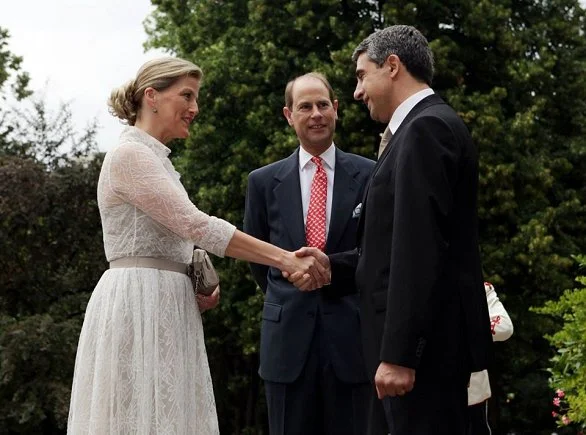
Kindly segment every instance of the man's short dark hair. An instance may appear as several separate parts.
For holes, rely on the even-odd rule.
[[[354,63],[362,53],[366,53],[369,59],[381,67],[390,55],[396,55],[405,66],[407,70],[414,78],[431,86],[434,72],[434,63],[432,51],[425,37],[415,27],[404,25],[394,25],[375,32],[370,35],[359,44],[354,51],[352,57]]]

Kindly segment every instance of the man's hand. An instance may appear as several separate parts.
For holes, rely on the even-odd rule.
[[[319,288],[330,283],[330,273],[329,268],[325,267],[317,258],[311,255],[297,255],[297,252],[287,252],[283,259],[283,263],[281,270],[284,277],[294,276],[296,281],[301,285],[302,284],[308,289],[314,289]]]
[[[307,276],[300,273],[299,272],[291,274],[283,271],[283,276],[289,280],[294,285],[302,291],[309,291],[314,290],[324,285],[328,285],[331,281],[331,271],[329,259],[325,253],[318,249],[313,247],[303,247],[295,252],[295,255],[300,258],[311,256],[315,258],[323,268],[324,272],[321,277],[321,285],[317,287],[315,280],[311,280]]]
[[[375,385],[377,392],[378,398],[382,399],[387,396],[402,396],[413,389],[415,381],[415,370],[410,368],[399,366],[384,362],[381,362],[375,375]]]
[[[201,294],[196,294],[196,298],[200,312],[201,313],[208,310],[208,309],[212,309],[216,307],[219,303],[220,299],[220,286],[218,285],[212,294],[208,296]]]

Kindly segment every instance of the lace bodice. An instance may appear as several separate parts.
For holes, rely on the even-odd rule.
[[[120,137],[119,144],[106,154],[98,182],[98,202],[103,228],[105,252],[108,261],[127,256],[149,256],[187,263],[191,260],[191,254],[194,244],[218,256],[222,256],[235,230],[232,224],[204,213],[191,203],[176,171],[168,158],[170,150],[143,130],[135,127],[126,127]]]

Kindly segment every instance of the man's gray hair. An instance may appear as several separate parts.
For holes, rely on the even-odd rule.
[[[375,32],[370,35],[359,44],[354,51],[352,57],[354,63],[362,53],[366,53],[369,59],[381,67],[390,55],[396,55],[405,66],[407,70],[414,78],[431,86],[434,72],[434,64],[433,55],[425,36],[414,27],[405,25],[394,25]]]

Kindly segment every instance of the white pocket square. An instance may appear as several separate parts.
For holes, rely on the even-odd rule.
[[[352,218],[357,218],[360,216],[362,207],[362,203],[359,203],[355,208],[352,213]]]

